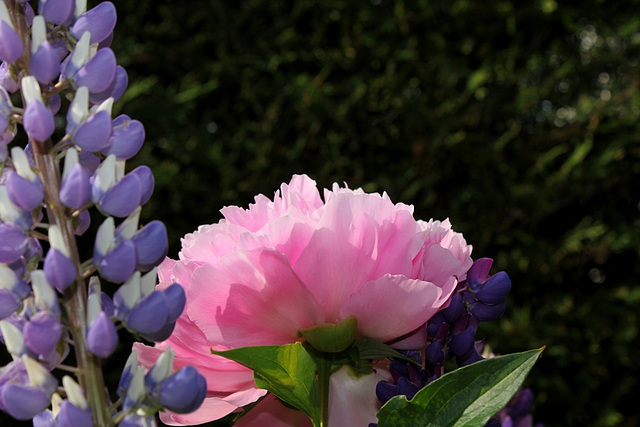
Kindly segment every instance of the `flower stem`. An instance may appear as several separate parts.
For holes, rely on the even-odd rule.
[[[319,390],[319,399],[320,419],[318,425],[320,427],[327,427],[328,425],[329,390],[330,384],[329,378],[331,373],[331,360],[328,358],[320,357],[316,359]]]
[[[100,359],[88,351],[86,340],[87,290],[83,280],[80,259],[72,225],[65,215],[65,210],[59,199],[60,181],[59,168],[54,155],[50,151],[50,141],[43,143],[31,140],[36,166],[40,170],[41,178],[45,188],[45,203],[50,224],[55,224],[59,226],[73,262],[76,268],[76,281],[64,291],[64,299],[71,332],[73,339],[77,365],[78,381],[83,388],[93,416],[94,425],[110,427],[113,423],[108,408],[108,401],[105,388]]]

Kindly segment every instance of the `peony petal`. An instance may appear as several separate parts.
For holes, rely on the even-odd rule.
[[[251,251],[238,251],[221,259],[219,270],[205,264],[194,271],[191,287],[187,292],[187,314],[202,330],[209,341],[231,348],[249,346],[283,344],[295,341],[298,329],[306,329],[324,321],[323,313],[315,300],[292,270],[285,256],[272,250],[264,249],[258,249]]]
[[[401,274],[409,276],[414,268],[412,262],[420,248],[415,239],[419,228],[406,205],[395,205],[387,199],[375,194],[356,194],[352,192],[341,192],[332,196],[327,205],[316,231],[298,260],[293,266],[296,272],[318,300],[327,314],[327,321],[336,321],[341,303],[363,285],[386,274]]]
[[[310,419],[304,412],[290,408],[282,404],[274,395],[270,394],[246,415],[241,418],[233,426],[238,427],[265,426],[274,427],[311,427],[312,423]],[[352,424],[342,424],[341,421],[338,425],[354,425]]]
[[[377,423],[377,413],[381,406],[375,392],[377,383],[382,380],[391,380],[391,375],[386,371],[378,368],[372,373],[364,376],[360,373],[353,372],[348,365],[344,365],[330,376],[329,411],[329,425],[352,426],[367,426],[371,423]]]
[[[409,279],[400,275],[386,275],[378,279],[368,283],[360,290],[346,299],[340,310],[340,315],[343,319],[353,314],[358,320],[358,331],[360,335],[384,342],[398,338],[413,331],[432,317],[448,299],[455,286],[455,280],[448,286],[446,295],[442,289],[432,283],[414,279]]]

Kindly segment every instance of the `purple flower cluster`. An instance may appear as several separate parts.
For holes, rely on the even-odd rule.
[[[0,219],[0,338],[14,360],[0,369],[0,409],[17,419],[32,419],[36,426],[142,425],[164,408],[184,414],[199,408],[206,390],[205,378],[189,365],[174,373],[171,352],[148,372],[128,363],[117,393],[122,398],[113,404],[105,389],[99,359],[111,356],[118,344],[118,326],[150,341],[163,341],[170,335],[186,303],[183,288],[177,285],[156,289],[156,266],[165,258],[168,247],[167,230],[160,220],[139,225],[141,207],[149,200],[154,188],[154,177],[147,165],[128,170],[125,162],[139,152],[145,138],[144,125],[126,115],[112,116],[113,103],[123,95],[128,83],[125,69],[119,66],[110,45],[117,18],[115,6],[106,0],[87,11],[86,0],[39,0],[34,7],[27,0],[0,0]],[[95,235],[93,255],[91,259],[81,259],[76,239],[87,238],[93,208],[105,217]],[[60,390],[52,371],[60,368],[72,348],[76,355],[78,383],[67,375]],[[29,140],[24,148],[12,143],[21,125]],[[111,296],[101,290],[101,280],[120,287]],[[63,97],[70,101],[67,111],[61,111]]]
[[[449,359],[455,358],[457,365],[461,367],[483,359],[482,352],[485,343],[475,340],[479,323],[496,320],[503,316],[506,306],[506,298],[511,288],[511,282],[508,274],[502,271],[490,276],[489,274],[493,261],[488,258],[482,258],[475,261],[467,273],[466,280],[460,282],[447,307],[443,309],[430,319],[426,326],[428,341],[427,348],[403,351],[404,355],[417,361],[418,365],[399,360],[391,360],[390,369],[392,381],[379,381],[376,390],[377,398],[383,404],[396,395],[403,395],[410,399],[422,388],[444,374],[445,363]]]

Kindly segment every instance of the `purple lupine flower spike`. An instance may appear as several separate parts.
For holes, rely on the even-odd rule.
[[[119,159],[126,160],[134,156],[140,149],[144,143],[145,133],[142,123],[136,120],[131,119],[125,115],[120,115],[113,120],[112,125],[113,130],[108,147],[101,152],[106,155],[113,154]]]
[[[11,224],[5,223],[0,223],[0,263],[12,263],[21,257],[24,253],[26,249],[28,240],[26,235],[22,229]]]
[[[93,426],[93,422],[90,409],[82,389],[70,376],[64,376],[62,380],[65,391],[67,395],[67,399],[60,403],[59,411],[56,417],[56,421],[57,427],[89,427]]]

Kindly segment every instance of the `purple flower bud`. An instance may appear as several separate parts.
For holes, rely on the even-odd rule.
[[[88,348],[94,355],[105,358],[112,354],[118,342],[118,336],[114,324],[103,311],[101,311],[87,330],[87,344]]]
[[[475,296],[479,302],[487,304],[499,304],[504,302],[511,288],[511,282],[507,273],[503,271],[500,271],[487,279],[486,281],[475,290]]]
[[[30,350],[35,354],[40,355],[46,355],[54,349],[62,334],[62,328],[56,316],[48,311],[40,311],[30,318],[24,327],[23,334],[26,346]]]
[[[42,412],[49,404],[49,394],[45,393],[41,388],[27,384],[7,383],[0,391],[0,401],[6,412],[14,418],[18,420],[27,420]]]
[[[425,352],[425,360],[431,365],[435,365],[444,361],[444,353],[441,341],[439,339],[434,341],[426,347]]]
[[[43,16],[47,22],[59,25],[66,23],[72,16],[75,9],[75,0],[40,0],[38,3],[38,13]]]
[[[61,107],[61,99],[59,94],[54,94],[47,99],[47,106],[54,116],[58,113]]]
[[[155,182],[152,171],[149,167],[145,165],[141,165],[130,172],[130,174],[135,174],[140,178],[141,186],[141,196],[140,205],[143,205],[148,202],[151,197],[154,188]]]
[[[140,149],[144,143],[145,133],[142,123],[136,120],[131,120],[127,115],[120,115],[113,120],[112,124],[113,128],[113,132],[108,147],[101,152],[106,155],[113,154],[119,159],[126,160],[134,156]]]
[[[47,84],[56,78],[60,73],[60,59],[56,50],[45,40],[38,48],[36,52],[32,54],[29,70],[36,78],[40,83]]]
[[[193,366],[187,366],[165,379],[161,384],[160,389],[160,401],[165,408],[177,413],[189,413],[194,411],[200,407],[206,395],[206,381],[204,377],[198,373]]]
[[[109,111],[99,111],[99,112],[91,116],[85,121],[77,127],[73,133],[73,143],[87,151],[96,152],[101,150],[107,146],[111,135],[111,119]]]
[[[58,250],[51,248],[48,251],[44,261],[44,265],[43,269],[47,280],[50,284],[61,292],[73,283],[76,278],[76,270],[73,261]]]
[[[378,399],[383,405],[389,400],[393,397],[399,394],[397,388],[396,384],[389,381],[379,381],[376,386],[376,395]]]
[[[33,417],[33,427],[56,427],[55,419],[52,411],[48,409]]]
[[[125,217],[131,214],[135,209],[141,205],[142,185],[140,177],[132,172],[126,175],[118,182],[107,190],[98,202],[98,206],[101,211],[109,215],[116,217]]]
[[[109,87],[104,91],[90,94],[89,99],[93,104],[98,104],[110,97],[114,98],[114,102],[120,99],[124,93],[128,85],[128,76],[126,70],[122,66],[117,65],[115,75],[113,80]]]
[[[7,92],[11,93],[15,93],[19,88],[19,84],[14,79],[11,74],[9,70],[9,63],[3,61],[0,65],[0,86],[4,88]]]
[[[116,70],[116,60],[115,55],[110,48],[103,48],[98,51],[84,66],[79,69],[75,77],[75,84],[78,86],[86,86],[90,92],[101,92],[107,89],[111,84],[115,76]]]
[[[475,261],[467,273],[467,281],[471,289],[474,290],[482,284],[487,278],[493,262],[493,260],[489,258],[481,258]]]
[[[107,38],[115,27],[117,18],[116,9],[113,3],[106,1],[98,4],[97,6],[78,17],[71,29],[71,34],[78,40],[85,31],[91,33],[91,43],[98,43]]]
[[[89,174],[83,166],[77,162],[71,169],[66,177],[62,181],[60,189],[60,201],[66,206],[73,209],[79,209],[89,202],[91,194],[91,186],[89,180]]]
[[[131,240],[123,240],[104,256],[100,258],[97,265],[102,277],[114,283],[121,283],[129,279],[134,272],[136,267],[136,263],[135,246]]]
[[[4,223],[0,223],[0,262],[9,264],[20,258],[24,253],[26,249],[28,240],[24,232],[19,228],[13,225]]]
[[[471,313],[477,320],[482,321],[493,321],[499,319],[504,313],[506,309],[506,301],[499,304],[494,305],[490,305],[479,302],[471,302]]]
[[[42,182],[38,179],[35,181],[31,181],[12,171],[9,171],[6,178],[6,186],[9,197],[14,204],[22,209],[28,211],[32,210],[41,205],[44,198],[44,188]]]
[[[19,37],[15,31],[8,23],[1,19],[0,20],[0,60],[7,62],[12,62],[17,60],[21,56],[23,49],[22,43]]]
[[[4,289],[0,288],[0,320],[5,319],[13,314],[20,306],[20,302],[14,294]]]
[[[479,353],[475,346],[472,346],[468,352],[461,356],[456,356],[456,362],[459,368],[476,362],[484,359]]]
[[[169,310],[167,304],[166,295],[161,291],[155,291],[138,302],[131,310],[126,317],[126,323],[128,327],[144,335],[158,332],[167,323]]]
[[[147,271],[158,265],[164,258],[167,254],[168,250],[168,239],[165,225],[161,221],[155,220],[147,224],[134,235],[132,240],[136,247],[137,269],[141,271]]]
[[[435,337],[439,330],[442,324],[447,324],[446,320],[440,311],[428,321],[427,326],[427,335],[430,337]]]
[[[168,321],[173,322],[177,320],[181,315],[185,305],[186,301],[186,296],[183,287],[176,283],[174,283],[162,291],[165,294],[168,308]]]
[[[459,356],[463,355],[469,351],[474,344],[475,340],[475,330],[471,325],[460,333],[454,335],[451,339],[449,344],[450,348],[455,355]]]
[[[93,425],[90,409],[81,409],[66,400],[60,404],[59,411],[56,417],[56,427],[92,427]]]
[[[44,141],[51,137],[55,129],[55,124],[52,112],[41,102],[39,100],[33,99],[28,104],[24,113],[24,128],[29,136],[37,141]]]
[[[446,309],[441,310],[441,312],[444,317],[449,323],[453,323],[459,319],[462,314],[466,311],[462,300],[462,296],[458,293],[455,293],[451,298],[449,305]]]
[[[170,322],[164,324],[161,329],[155,332],[150,333],[140,334],[149,341],[156,342],[161,342],[167,340],[171,335],[175,327],[176,321]]]

